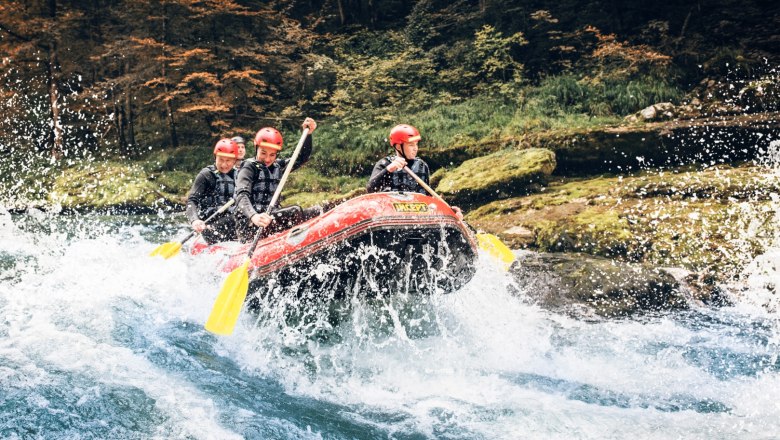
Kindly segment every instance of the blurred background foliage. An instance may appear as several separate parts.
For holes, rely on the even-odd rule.
[[[657,102],[687,103],[708,98],[738,105],[746,112],[777,111],[777,100],[767,98],[767,90],[777,90],[779,4],[775,2],[718,0],[653,3],[638,1],[391,0],[232,1],[146,0],[121,1],[5,0],[0,8],[0,108],[0,149],[5,169],[70,165],[74,160],[135,159],[152,161],[151,172],[190,171],[210,161],[209,148],[221,137],[243,136],[250,139],[261,126],[281,127],[288,146],[297,140],[298,124],[308,115],[320,121],[312,164],[324,175],[365,175],[377,159],[390,152],[384,137],[391,126],[401,122],[415,124],[424,133],[424,148],[457,147],[539,131],[620,123],[623,117]]]

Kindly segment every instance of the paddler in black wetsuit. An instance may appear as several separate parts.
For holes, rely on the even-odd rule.
[[[430,195],[416,180],[402,169],[406,166],[427,184],[429,183],[430,171],[426,162],[417,157],[418,149],[418,144],[421,139],[421,135],[415,127],[405,124],[398,124],[390,131],[389,142],[396,152],[396,156],[389,156],[378,161],[375,165],[366,188],[368,193],[393,191],[404,192],[415,192]],[[454,206],[452,208],[458,218],[462,221],[463,217],[461,209]]]
[[[244,138],[241,136],[236,136],[230,139],[237,144],[238,148],[238,155],[237,160],[234,168],[239,171],[245,157],[246,148],[245,147],[246,144]]]
[[[187,198],[186,214],[194,230],[202,235],[206,242],[210,244],[222,241],[236,240],[235,223],[232,213],[227,211],[218,216],[207,225],[204,220],[233,198],[235,187],[235,171],[234,167],[238,156],[238,145],[230,139],[220,139],[214,148],[215,163],[202,169],[196,177]]]
[[[302,210],[298,205],[280,209],[281,196],[271,215],[265,213],[290,159],[277,159],[277,154],[282,150],[283,140],[281,133],[274,128],[266,127],[258,131],[255,137],[256,158],[246,159],[238,173],[235,196],[237,207],[235,215],[239,240],[247,242],[252,240],[259,227],[265,228],[262,234],[266,235],[287,229],[321,214],[323,209],[317,206]],[[312,150],[312,133],[316,130],[317,124],[312,118],[305,118],[301,128],[309,127],[309,131],[293,169],[297,169],[308,161]]]

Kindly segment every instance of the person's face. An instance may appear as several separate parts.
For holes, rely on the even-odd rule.
[[[239,160],[243,160],[245,156],[246,150],[245,144],[243,143],[238,143],[238,158]]]
[[[410,160],[415,159],[418,151],[418,140],[413,142],[404,142],[403,147],[402,153],[403,152],[406,158]],[[398,151],[401,152],[401,150]]]
[[[215,162],[215,166],[220,173],[228,173],[235,165],[238,159],[228,157],[220,156],[216,156]]]
[[[259,147],[257,151],[257,160],[263,163],[267,166],[270,166],[276,160],[278,152],[277,150],[265,147]]]

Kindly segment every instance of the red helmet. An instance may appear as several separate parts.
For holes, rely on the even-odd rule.
[[[238,157],[238,146],[232,139],[225,138],[218,141],[214,148],[213,155],[218,156],[227,157],[237,159]]]
[[[414,127],[410,125],[403,124],[399,124],[394,127],[390,132],[389,139],[391,145],[395,145],[402,144],[409,142],[419,141],[421,138],[419,131]]]
[[[260,129],[255,136],[254,143],[256,149],[262,147],[270,148],[278,151],[282,150],[283,140],[281,133],[274,128],[266,127]]]

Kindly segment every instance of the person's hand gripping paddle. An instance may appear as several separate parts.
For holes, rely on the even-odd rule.
[[[501,262],[504,270],[508,270],[515,259],[513,252],[496,236],[492,234],[482,233],[476,233],[478,246],[492,256]],[[426,183],[409,168],[406,166],[402,169],[407,172],[410,176],[416,180],[418,184],[432,196],[448,206],[447,202],[440,196]]]
[[[166,259],[170,258],[178,254],[183,244],[198,234],[194,230],[188,234],[188,235],[178,242],[168,242],[161,245],[154,249],[150,254],[150,256],[161,256]],[[203,221],[207,224],[217,216],[233,205],[234,201],[235,200],[231,199],[229,201],[220,207],[217,211]]]
[[[249,264],[262,234],[263,229],[261,226],[256,233],[243,264],[231,272],[227,277],[216,299],[210,315],[205,324],[206,330],[219,335],[231,335],[234,329],[248,292],[249,276]],[[309,131],[309,127],[306,127],[292,155],[269,204],[266,213],[270,214],[279,199],[281,192],[302,148]]]

